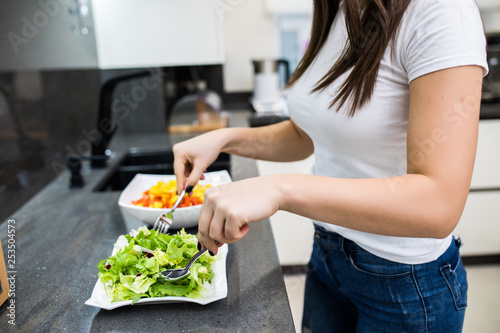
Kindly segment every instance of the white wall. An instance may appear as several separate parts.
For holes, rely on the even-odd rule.
[[[225,48],[224,85],[226,92],[230,92],[249,91],[253,90],[253,71],[251,59],[276,58],[279,56],[279,49],[277,32],[275,28],[275,23],[271,15],[266,11],[266,0],[220,0],[221,4],[221,9],[224,16],[224,40]]]
[[[279,52],[278,37],[274,20],[271,13],[296,12],[309,11],[310,9],[306,2],[313,2],[310,0],[217,0],[224,17],[224,37],[226,61],[224,67],[224,87],[227,92],[249,91],[253,90],[253,69],[251,63],[251,59],[268,57],[279,58]],[[500,31],[500,0],[476,0],[481,11],[487,32]]]
[[[267,0],[267,9],[269,12],[282,14],[286,13],[293,14],[302,13],[300,14],[308,13],[312,13],[313,4],[313,0]]]
[[[476,0],[476,4],[477,4],[479,8],[499,8],[500,6],[500,0]]]
[[[500,32],[500,0],[475,0],[481,12],[486,32]]]

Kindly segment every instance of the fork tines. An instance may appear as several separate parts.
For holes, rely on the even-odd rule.
[[[167,234],[168,231],[172,223],[172,221],[165,216],[163,215],[161,215],[156,221],[153,227],[153,230],[158,230],[160,233]]]

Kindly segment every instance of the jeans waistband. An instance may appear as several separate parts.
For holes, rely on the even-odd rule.
[[[315,226],[315,231],[314,235],[315,239],[319,240],[326,241],[328,242],[329,248],[343,250],[344,246],[344,237],[334,232],[326,230],[326,229],[320,226],[316,225]]]
[[[360,250],[366,251],[354,242],[344,237],[337,233],[328,230],[321,226],[315,225],[315,230],[314,237],[318,240],[325,244],[331,250],[340,250],[344,252],[348,253],[353,250]],[[457,262],[459,258],[459,253],[455,249],[460,248],[461,244],[461,239],[453,237],[452,241],[450,245],[446,251],[437,259],[436,258],[437,263],[446,262]]]

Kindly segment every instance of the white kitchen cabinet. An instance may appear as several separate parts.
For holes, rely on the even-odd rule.
[[[141,1],[131,0],[92,0],[95,31],[99,67],[104,69],[111,68],[133,68],[142,67],[221,64],[224,60],[223,39],[223,16],[219,5],[215,1],[197,0],[145,0]]]
[[[92,24],[92,6],[84,1],[77,7],[82,8],[81,16],[70,13],[70,9],[77,6],[75,1],[60,1],[2,0],[0,4],[0,62],[0,71],[23,71],[45,69],[97,68],[97,55],[94,30],[89,28]],[[83,34],[79,28],[86,29]]]
[[[484,192],[471,192],[470,194],[460,222],[454,232],[454,235],[461,238],[463,245],[461,249],[461,254],[465,256],[472,256],[500,254],[500,191],[486,191]]]
[[[460,236],[464,244],[461,251],[462,255],[467,256],[492,255],[500,254],[500,120],[481,120],[479,127],[479,131],[478,144],[473,176],[471,183],[471,191],[460,221],[454,232],[454,236]]]
[[[224,63],[223,22],[222,4],[217,1],[195,0],[87,0],[59,1],[1,0],[0,5],[0,35],[5,36],[0,39],[0,71],[25,70],[51,70],[96,68],[110,69],[220,64]]]
[[[291,265],[306,265],[309,260],[312,249],[314,230],[311,220],[297,215],[282,211],[279,211],[270,218],[271,225],[276,244],[279,259],[282,266]],[[312,156],[302,161],[284,163],[261,161],[257,161],[257,165],[258,171],[260,176],[284,173],[309,174],[311,168],[314,163],[314,157]]]
[[[498,120],[484,120],[480,121],[479,128],[478,142],[475,165],[471,185],[471,189],[490,189],[495,188],[500,190],[500,119]]]

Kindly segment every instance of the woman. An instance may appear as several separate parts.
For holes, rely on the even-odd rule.
[[[315,154],[315,165],[311,175],[282,174],[249,179],[214,188],[206,193],[199,220],[199,243],[214,255],[221,243],[233,243],[246,235],[251,222],[269,217],[281,209],[313,219],[316,228],[314,248],[307,274],[303,332],[461,332],[466,304],[467,281],[458,250],[460,244],[451,234],[459,220],[467,198],[475,157],[482,78],[487,72],[484,34],[479,13],[473,0],[344,0],[315,0],[310,44],[290,83],[288,100],[291,120],[266,127],[241,129],[233,128],[211,132],[174,146],[175,168],[179,190],[198,181],[205,169],[221,151],[247,157],[275,161],[296,161]]]

